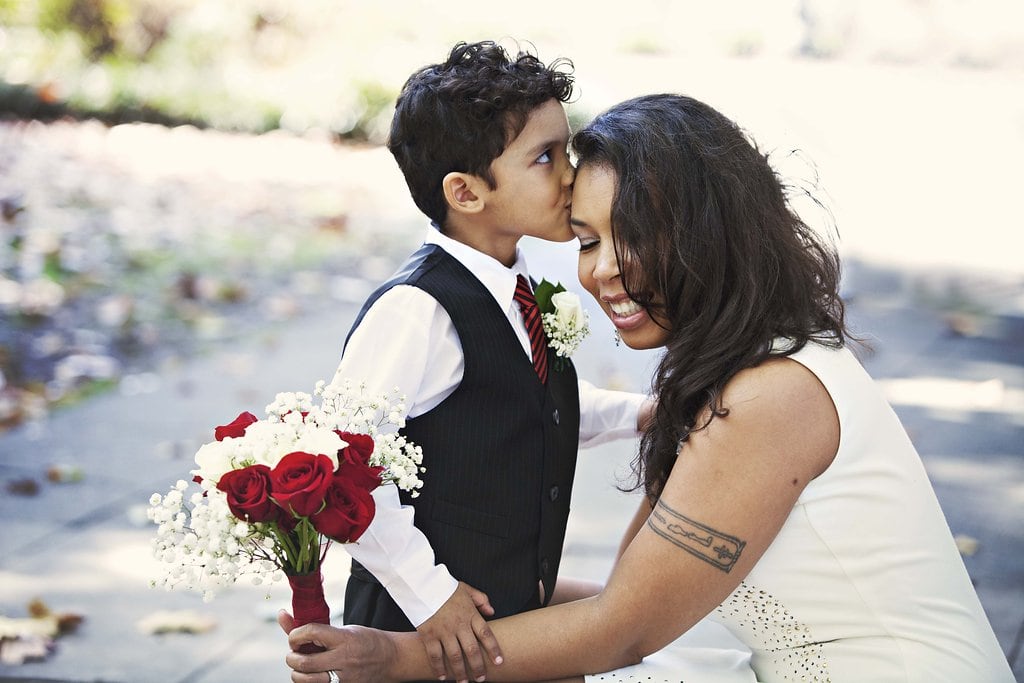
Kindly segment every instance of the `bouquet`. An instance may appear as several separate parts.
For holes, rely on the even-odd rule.
[[[386,481],[416,495],[422,483],[418,475],[422,470],[422,449],[395,432],[404,425],[404,400],[395,389],[390,395],[366,396],[365,386],[348,381],[338,386],[320,381],[313,392],[320,402],[307,393],[278,393],[262,421],[248,411],[214,430],[215,440],[201,446],[195,456],[194,489],[181,479],[165,495],[155,494],[150,498],[149,519],[158,525],[153,554],[167,565],[165,576],[150,583],[172,589],[179,586],[203,592],[205,600],[210,601],[218,590],[248,576],[257,586],[288,577],[296,627],[309,622],[329,623],[329,610],[323,593],[321,564],[331,543],[355,543],[372,521],[376,509],[371,492]]]
[[[578,295],[567,291],[563,285],[551,283],[543,279],[536,288],[534,292],[538,307],[541,313],[542,325],[550,346],[557,354],[555,370],[560,369],[562,364],[578,347],[582,341],[589,333],[589,316],[583,308]]]

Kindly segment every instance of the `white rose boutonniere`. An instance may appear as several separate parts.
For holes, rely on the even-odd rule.
[[[560,284],[554,284],[543,279],[534,292],[541,315],[544,331],[548,339],[549,346],[555,350],[557,358],[555,369],[561,369],[561,362],[575,352],[579,345],[589,332],[589,316],[582,306],[578,295],[568,291]]]

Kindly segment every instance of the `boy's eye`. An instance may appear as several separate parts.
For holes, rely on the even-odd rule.
[[[552,159],[551,158],[551,154],[550,150],[547,150],[541,154],[537,159],[537,163],[546,164],[551,163]]]

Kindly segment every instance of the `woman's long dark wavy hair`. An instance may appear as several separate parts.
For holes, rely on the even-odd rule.
[[[632,98],[604,112],[574,136],[572,144],[579,168],[601,165],[614,171],[618,182],[610,216],[625,291],[669,330],[665,352],[652,380],[652,389],[659,399],[653,423],[644,431],[634,469],[637,484],[651,497],[658,496],[674,465],[680,445],[695,431],[728,414],[721,404],[723,388],[734,375],[771,357],[791,355],[811,340],[839,347],[847,341],[843,303],[839,296],[840,266],[837,254],[794,211],[787,200],[787,190],[765,156],[734,122],[704,103],[685,96],[664,94]],[[771,347],[777,337],[791,340],[783,349]]]

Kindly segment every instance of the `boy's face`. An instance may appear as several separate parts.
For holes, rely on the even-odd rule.
[[[487,208],[493,225],[501,232],[527,235],[547,240],[565,242],[574,237],[569,225],[572,186],[574,171],[567,154],[569,128],[564,108],[558,100],[551,99],[531,112],[522,131],[490,165],[497,187],[488,195]]]

